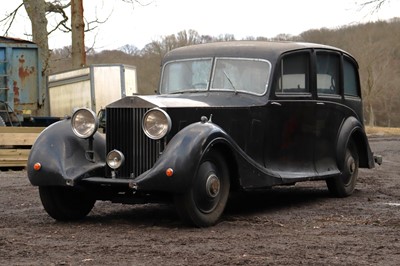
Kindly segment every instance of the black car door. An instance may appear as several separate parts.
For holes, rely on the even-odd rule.
[[[316,117],[316,133],[315,160],[316,170],[320,176],[327,176],[337,174],[338,168],[337,148],[339,132],[346,118],[350,116],[354,116],[360,121],[362,121],[362,106],[360,94],[360,88],[357,67],[354,62],[343,56],[338,52],[318,50],[316,53],[316,76],[317,94]]]
[[[272,170],[277,171],[282,178],[300,178],[316,176],[314,164],[315,126],[315,109],[316,103],[311,88],[312,81],[311,76],[311,51],[307,50],[288,54],[283,57],[278,64],[273,85],[270,94],[270,100],[267,105],[267,126],[265,154],[265,163],[266,167]]]
[[[316,133],[315,160],[316,170],[320,176],[336,174],[337,170],[336,155],[336,146],[338,133],[345,117],[345,109],[342,103],[340,69],[340,54],[335,52],[321,50],[316,52],[316,76],[317,94],[316,117]]]

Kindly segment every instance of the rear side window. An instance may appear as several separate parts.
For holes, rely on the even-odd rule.
[[[309,53],[298,53],[296,54],[291,54],[286,56],[281,60],[279,76],[276,85],[275,90],[277,94],[289,94],[306,93],[310,92],[309,81],[309,72],[310,58]]]
[[[357,70],[356,66],[348,59],[346,58],[345,57],[343,65],[344,71],[344,93],[345,95],[356,96],[360,96],[359,93],[358,84],[359,86],[358,79]]]
[[[339,54],[322,52],[318,52],[317,55],[317,94],[340,94],[339,85],[340,62],[340,58]]]

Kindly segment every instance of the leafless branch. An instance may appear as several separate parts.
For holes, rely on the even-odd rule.
[[[136,0],[122,0],[123,2],[131,4],[134,6],[135,4],[139,4],[141,6],[146,6],[150,5],[153,1],[151,1],[147,3],[142,3],[142,1]]]
[[[92,46],[86,47],[85,47],[87,55],[88,54],[96,53],[95,52],[94,48],[95,46],[97,37],[97,33],[96,33],[93,39],[93,41],[91,45]]]
[[[85,32],[88,32],[93,30],[97,28],[98,26],[98,24],[103,24],[108,21],[109,17],[110,19],[111,13],[108,17],[103,20],[99,20],[96,16],[96,19],[91,21],[87,21],[85,17],[86,28],[85,26]]]
[[[21,7],[23,6],[23,3],[21,3],[18,7],[4,18],[5,19],[0,20],[0,24],[1,23],[5,22],[5,25],[8,25],[3,35],[6,36],[8,35],[8,31],[9,31],[15,19],[16,15]]]
[[[46,2],[46,13],[56,13],[61,15],[63,19],[59,22],[57,24],[52,30],[50,30],[48,34],[50,34],[58,29],[64,32],[70,32],[71,28],[66,24],[69,19],[69,18],[65,12],[65,9],[69,7],[71,4],[71,2],[66,3],[68,4],[63,5],[58,1],[54,1],[56,2]]]
[[[390,0],[364,0],[360,5],[361,8],[360,9],[368,8],[372,6],[372,9],[370,13],[374,13],[379,11],[383,5],[390,2]]]

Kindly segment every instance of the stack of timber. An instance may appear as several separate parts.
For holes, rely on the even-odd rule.
[[[26,167],[27,161],[31,147],[40,133],[40,132],[44,130],[44,127],[0,127],[0,167]]]

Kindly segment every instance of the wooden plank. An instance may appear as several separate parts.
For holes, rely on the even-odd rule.
[[[0,127],[0,133],[39,133],[45,129],[45,127],[11,127],[7,126],[5,127]]]
[[[25,159],[29,156],[30,150],[31,149],[0,149],[0,161],[11,160],[9,159],[16,160],[20,160]]]
[[[40,132],[44,130],[44,127],[0,127],[0,167],[24,167],[26,166],[31,147],[37,138]],[[14,146],[19,146],[18,148]]]
[[[11,161],[1,162],[0,160],[0,168],[11,167],[25,167],[27,166],[27,162],[26,160],[24,161]]]
[[[42,127],[0,127],[0,146],[15,146],[13,145],[29,146],[33,145],[40,132],[44,130],[44,128]]]
[[[8,145],[13,146],[13,145],[30,146],[34,143],[39,134],[40,133],[13,133],[15,134],[7,133],[0,133],[0,146],[4,145]]]
[[[15,167],[26,166],[28,157],[30,152],[30,149],[0,149],[0,167]]]

